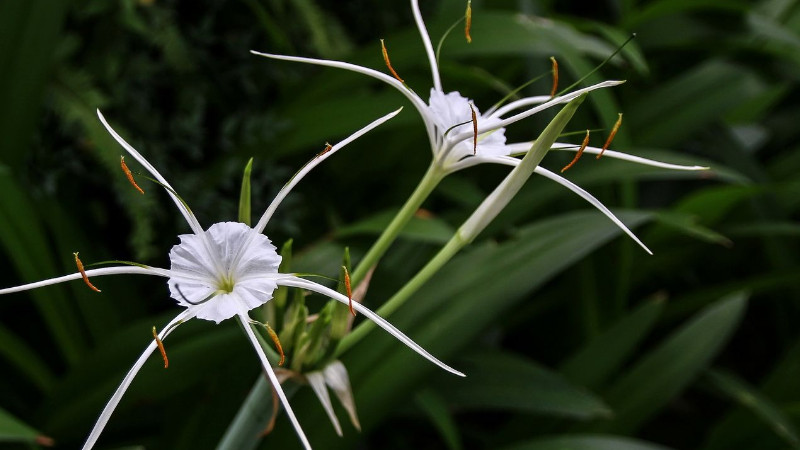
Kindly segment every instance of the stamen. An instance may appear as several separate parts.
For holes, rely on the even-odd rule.
[[[557,60],[553,57],[549,57],[552,63],[552,73],[553,83],[550,95],[550,97],[555,97],[557,90],[559,79],[559,73]]]
[[[590,135],[590,130],[586,129],[586,135],[578,151],[572,161],[567,165],[561,169],[561,174],[567,170],[577,163],[588,144]]]
[[[121,156],[121,167],[126,176],[128,180],[141,194],[145,193],[141,187],[136,183],[133,177],[133,175],[131,171],[126,164],[124,160],[124,156]]]
[[[472,21],[472,17],[471,0],[468,0],[465,15],[465,36],[468,43],[472,43],[472,39],[470,33]]]
[[[381,44],[383,57],[386,65],[391,73],[396,79],[402,83],[406,83],[404,81],[397,73],[393,68],[391,64],[385,44],[383,39],[380,40]]]
[[[279,405],[279,401],[276,390],[274,386],[270,385],[271,389],[272,405],[272,413],[269,422],[261,434],[261,437],[264,437],[270,434],[274,428],[276,422]]]
[[[469,105],[471,112],[473,127],[474,136],[473,139],[473,155],[476,155],[477,151],[478,133],[477,115],[471,103]]]
[[[332,145],[327,142],[325,144],[325,148],[319,153],[317,154],[317,158],[322,156],[329,152],[332,148]]]
[[[618,119],[612,129],[605,143],[602,148],[600,153],[597,155],[596,159],[599,159],[612,142],[617,132],[621,125],[622,121],[623,113],[618,113]]]
[[[269,335],[276,347],[280,355],[280,360],[278,364],[280,366],[284,365],[285,359],[285,355],[281,344],[277,334],[270,326],[268,323],[264,323],[265,326]]]
[[[154,325],[152,328],[152,333],[157,345],[162,357],[164,361],[164,369],[168,368],[169,364],[168,358],[162,341],[158,336],[157,330]]]
[[[351,285],[351,280],[346,266],[341,266],[344,270],[344,280],[346,292],[347,296],[349,300],[349,309],[352,316],[355,317],[356,313],[353,307],[353,301]]]
[[[85,271],[84,267],[79,257],[79,252],[74,252],[75,262],[79,272],[82,276],[83,280],[87,285],[88,287],[97,292],[101,292],[101,290],[94,286],[89,280],[88,276]]]
[[[179,284],[175,284],[175,287],[178,292],[178,293],[182,298],[183,300],[192,305],[199,305],[204,303],[210,300],[217,295],[216,292],[215,292],[211,294],[207,297],[199,301],[195,302],[189,300],[182,292],[179,286]]]

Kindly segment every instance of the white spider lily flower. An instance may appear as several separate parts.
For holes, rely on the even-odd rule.
[[[261,345],[252,328],[248,311],[270,301],[278,285],[298,287],[323,294],[345,304],[351,303],[347,297],[319,284],[302,279],[292,273],[278,273],[281,258],[268,238],[262,233],[276,208],[296,184],[313,168],[349,143],[398,114],[398,110],[375,121],[318,155],[303,167],[279,192],[253,229],[243,223],[233,222],[216,223],[204,230],[192,212],[171,186],[149,162],[112,129],[98,109],[100,120],[117,142],[164,186],[193,233],[179,236],[180,242],[170,250],[171,268],[165,269],[142,265],[120,266],[86,270],[79,264],[79,273],[0,290],[1,295],[84,278],[88,285],[88,277],[122,274],[149,275],[166,277],[170,295],[184,309],[161,330],[156,341],[151,342],[129,371],[101,413],[82,449],[86,450],[93,447],[125,392],[147,359],[178,325],[193,318],[206,319],[217,323],[233,317],[240,321],[283,405],[305,449],[312,448],[297,420]],[[359,303],[352,303],[354,308],[418,353],[453,374],[464,376],[434,357],[389,323]]]
[[[512,157],[527,152],[531,143],[506,143],[505,127],[549,108],[569,102],[590,91],[622,84],[624,81],[609,80],[562,95],[554,96],[546,95],[526,97],[496,108],[491,108],[482,114],[471,100],[456,91],[446,93],[443,89],[435,52],[420,11],[418,0],[411,0],[412,12],[424,46],[431,70],[433,86],[427,103],[401,80],[373,69],[345,62],[273,54],[251,51],[253,54],[274,59],[306,63],[343,69],[363,74],[379,80],[395,88],[408,99],[421,115],[425,125],[433,155],[432,178],[437,181],[447,174],[482,163],[517,165],[519,160]],[[562,176],[538,166],[534,172],[560,184],[587,201],[610,219],[649,253],[649,249],[607,208],[591,194]],[[606,150],[604,156],[668,169],[693,171],[709,169],[707,167],[667,164],[614,151]],[[578,146],[555,142],[552,149],[576,151]],[[595,148],[586,148],[587,152],[592,153]]]

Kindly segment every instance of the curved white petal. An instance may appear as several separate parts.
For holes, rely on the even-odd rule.
[[[171,275],[169,271],[164,269],[150,267],[128,266],[111,267],[87,270],[86,275],[91,278],[99,276],[123,274],[152,275],[167,277]],[[63,276],[3,289],[0,289],[0,295],[23,291],[51,285],[69,281],[82,279],[81,273],[74,273],[72,274]]]
[[[606,157],[623,160],[635,163],[664,169],[688,171],[696,171],[709,170],[710,168],[706,166],[699,166],[695,165],[691,166],[666,163],[613,150],[606,150],[603,154],[604,159]],[[577,151],[579,147],[574,144],[564,143],[555,143],[550,150]],[[603,150],[600,148],[587,146],[583,153],[594,154],[599,154]]]
[[[288,416],[294,427],[296,432],[306,450],[311,450],[310,444],[301,427],[281,386],[280,382],[276,376],[260,344],[251,327],[250,320],[246,314],[241,314],[239,318],[248,338],[253,346],[271,382],[274,389],[281,401]]]
[[[431,40],[421,15],[419,7],[418,0],[411,0],[412,11],[414,16],[415,22],[419,31],[431,68],[434,88],[439,91],[443,91],[437,63]]]
[[[487,111],[487,115],[491,117],[501,117],[509,112],[526,106],[542,104],[553,98],[549,96],[541,95],[543,96],[535,96],[523,98],[509,103],[494,110]]]
[[[432,355],[387,321],[379,316],[368,308],[357,302],[352,302],[353,308],[364,315],[413,350],[443,369],[458,376],[466,376],[461,372],[455,370]],[[295,276],[277,279],[278,284],[288,286],[301,288],[310,290],[332,298],[344,304],[349,304],[351,303],[347,297],[340,293],[324,286]]]
[[[401,108],[372,122],[335,145],[328,151],[321,155],[317,155],[295,174],[284,186],[275,197],[254,228],[256,232],[261,233],[264,229],[275,211],[281,202],[301,179],[315,167],[338,151],[338,150],[397,115],[403,109]]]
[[[82,448],[86,450],[93,448],[93,447],[109,420],[111,415],[119,403],[122,397],[129,386],[150,355],[156,350],[157,346],[155,341],[151,341],[144,351],[131,368],[104,408]],[[159,339],[163,340],[176,328],[178,324],[191,318],[191,311],[187,310],[181,313],[169,322],[162,330],[159,334]]]
[[[343,436],[342,429],[333,409],[333,405],[328,392],[324,376],[319,370],[314,372],[306,373],[305,376],[309,384],[312,388],[318,398],[330,420],[336,432],[340,437]]]
[[[390,85],[396,89],[408,99],[421,115],[425,124],[431,146],[434,147],[436,142],[434,126],[429,115],[426,103],[414,92],[402,83],[391,76],[370,68],[340,61],[326,60],[312,58],[298,57],[265,53],[251,50],[252,54],[268,58],[317,65],[342,69],[363,74],[379,80]]]
[[[191,211],[187,208],[179,198],[169,190],[170,189],[174,190],[170,184],[164,178],[143,156],[122,138],[108,123],[98,108],[97,114],[101,122],[114,139],[150,173],[158,181],[168,188],[167,192],[174,202],[192,230],[196,233],[202,233],[202,228],[198,221]]]
[[[504,119],[491,121],[487,124],[478,124],[478,135],[495,129],[502,128],[549,108],[559,104],[566,103],[584,94],[597,89],[614,86],[624,83],[624,81],[619,81],[612,80],[599,83],[552,99],[540,105]],[[449,145],[455,145],[455,143],[472,138],[474,132],[463,132],[451,137],[452,143]]]
[[[360,423],[357,415],[355,402],[350,384],[348,372],[342,362],[335,360],[327,365],[323,370],[325,381],[329,387],[333,390],[340,402],[347,412],[354,427],[360,431],[361,429]]]

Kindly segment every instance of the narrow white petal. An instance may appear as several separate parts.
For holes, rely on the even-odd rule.
[[[442,362],[432,355],[387,321],[366,307],[359,303],[353,301],[352,305],[354,309],[361,313],[416,352],[443,369],[458,376],[465,376],[464,374],[454,369]],[[324,286],[295,276],[278,279],[278,284],[283,285],[302,288],[310,290],[332,298],[344,304],[350,304],[349,298],[342,294]]]
[[[430,37],[423,20],[421,14],[419,7],[418,0],[411,0],[412,10],[424,47],[430,63],[434,87],[437,91],[443,91],[435,55]]]
[[[523,98],[509,103],[494,110],[490,110],[486,112],[487,116],[499,118],[511,111],[527,106],[542,104],[553,98],[551,96],[535,96]]]
[[[280,382],[276,376],[259,342],[252,329],[249,317],[243,314],[239,316],[240,321],[264,368],[277,394],[305,449],[311,450],[310,444],[302,429],[280,384]]]
[[[363,74],[379,80],[393,87],[409,99],[416,109],[425,117],[427,105],[422,99],[410,90],[402,83],[391,76],[373,69],[345,62],[339,61],[281,55],[259,52],[251,50],[252,54],[268,58],[288,61],[297,62],[342,69]]]
[[[157,180],[164,185],[174,190],[170,184],[164,178],[142,155],[123,139],[108,123],[98,108],[97,114],[101,122],[114,139],[150,173]],[[202,233],[202,228],[192,212],[182,203],[178,197],[168,190],[166,190],[186,220],[191,229],[197,234]]]
[[[566,103],[586,93],[597,89],[614,86],[624,83],[624,81],[618,81],[612,80],[606,81],[581,89],[572,92],[559,97],[556,97],[540,105],[517,114],[502,120],[492,121],[487,125],[478,125],[478,135],[492,130],[505,127],[544,110],[562,103]],[[471,139],[474,135],[473,131],[459,133],[451,138],[451,146],[466,139]]]
[[[697,171],[708,170],[709,167],[696,165],[692,166],[672,164],[662,162],[625,153],[612,150],[606,150],[603,154],[604,159],[606,157],[623,160],[635,163],[664,169],[688,171]],[[555,143],[551,148],[552,150],[577,151],[579,146],[567,143]],[[586,147],[584,152],[590,154],[599,154],[603,149],[595,147]]]
[[[361,429],[360,423],[357,415],[356,408],[347,370],[342,362],[337,360],[330,363],[323,369],[323,373],[326,383],[334,392],[342,405],[346,410],[354,427],[360,431]]]
[[[401,108],[372,122],[335,145],[327,152],[321,156],[317,156],[310,161],[294,175],[278,193],[261,218],[254,228],[257,233],[261,233],[264,229],[275,211],[281,202],[308,172],[342,148],[363,135],[397,115],[403,109]]]
[[[333,409],[333,406],[326,385],[325,378],[321,372],[317,371],[305,374],[309,384],[311,386],[318,398],[330,420],[336,432],[340,437],[343,436],[342,429]]]
[[[111,267],[87,270],[86,273],[89,278],[100,276],[123,274],[154,275],[166,277],[170,277],[170,271],[163,269],[150,267],[128,266],[120,266],[116,267]],[[74,273],[72,274],[18,286],[2,289],[0,289],[0,295],[23,291],[51,285],[69,281],[82,279],[81,273]]]
[[[578,185],[538,165],[534,172],[558,183],[566,187],[581,197],[592,205],[605,215],[638,244],[648,253],[652,255],[650,250],[631,230],[597,199]]]
[[[157,345],[153,339],[131,368],[102,411],[89,436],[83,446],[83,450],[89,450],[93,447],[120,401],[129,386],[150,355],[156,350]],[[191,318],[191,311],[185,310],[169,322],[162,330],[159,334],[159,339],[163,340],[175,329],[177,324]]]

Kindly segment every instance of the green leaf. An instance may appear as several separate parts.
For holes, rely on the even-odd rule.
[[[435,389],[450,405],[463,410],[495,410],[521,412],[585,420],[592,418],[611,417],[612,410],[598,398],[589,392],[572,384],[559,374],[539,364],[511,353],[496,351],[478,351],[459,361],[458,367],[468,375],[465,379],[455,382],[449,377]]]
[[[438,392],[428,389],[418,392],[415,396],[415,402],[425,413],[431,420],[447,446],[451,450],[461,450],[463,447],[459,433],[458,425],[449,410],[446,402]]]
[[[771,428],[773,432],[794,448],[800,448],[800,437],[794,425],[778,407],[768,398],[758,390],[734,374],[720,370],[711,369],[706,374],[711,384],[717,388],[725,395],[748,409]]]
[[[630,438],[606,435],[588,435],[573,434],[539,439],[502,448],[502,450],[668,450],[667,447]]]
[[[398,237],[416,241],[441,244],[446,243],[452,236],[455,231],[453,227],[448,224],[444,221],[435,217],[428,217],[414,216],[403,229],[400,233]],[[370,234],[377,235],[381,233],[392,220],[396,211],[392,210],[380,213],[338,229],[336,233],[337,238],[344,238],[360,234]]]
[[[42,443],[50,440],[30,426],[21,421],[0,407],[0,442],[15,442]]]
[[[251,177],[253,158],[250,158],[247,163],[244,170],[240,194],[238,216],[238,220],[246,225],[251,226],[252,219],[251,206],[251,201],[252,197],[251,192]]]
[[[647,335],[656,323],[664,308],[664,298],[657,299],[645,302],[592,340],[562,364],[559,370],[572,382],[590,387],[597,387],[607,380],[625,361]]]
[[[605,397],[615,412],[615,420],[598,424],[593,429],[617,432],[630,432],[636,429],[682,391],[704,368],[708,366],[730,337],[742,316],[747,302],[745,294],[737,293],[722,299],[700,312],[687,323],[671,334],[657,347],[645,355],[612,386]]]

